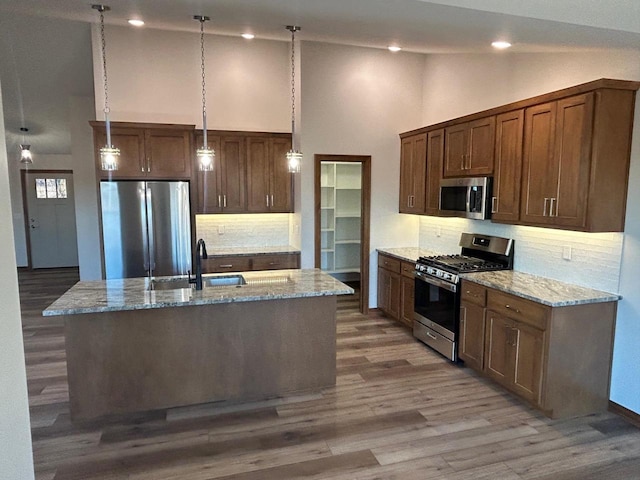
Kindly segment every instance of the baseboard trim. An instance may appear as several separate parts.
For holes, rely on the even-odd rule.
[[[630,423],[639,428],[640,428],[640,414],[626,408],[612,401],[609,401],[609,406],[608,410],[622,417]]]

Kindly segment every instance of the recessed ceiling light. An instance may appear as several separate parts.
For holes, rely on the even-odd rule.
[[[250,40],[255,38],[255,35],[251,33],[243,33],[241,36],[245,39]]]
[[[128,23],[134,26],[139,27],[144,26],[145,22],[143,20],[139,19],[130,19],[129,18]]]
[[[388,46],[388,50],[392,52],[397,52],[402,50],[402,48],[398,46],[395,46],[391,45],[393,46]]]
[[[491,43],[492,47],[496,48],[501,50],[509,48],[513,45],[512,44],[506,41],[495,41]]]

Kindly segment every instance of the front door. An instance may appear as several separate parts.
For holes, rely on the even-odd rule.
[[[29,256],[31,269],[41,268],[72,267],[78,266],[77,239],[73,187],[73,174],[68,171],[24,171],[23,187],[25,190]]]

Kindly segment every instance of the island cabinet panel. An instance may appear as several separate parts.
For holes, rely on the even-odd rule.
[[[292,212],[292,174],[287,171],[286,153],[291,149],[291,138],[267,137],[248,137],[247,142],[247,211],[257,213],[263,212],[280,213]]]
[[[124,179],[183,179],[187,180],[191,178],[191,160],[193,125],[142,124],[118,122],[112,123],[111,136],[113,146],[120,149],[120,154],[117,171],[105,171],[101,170],[99,149],[106,144],[106,132],[104,122],[90,122],[94,130],[94,142],[96,165],[99,178]]]
[[[495,131],[495,116],[488,117],[448,127],[445,130],[444,177],[467,176],[480,176],[493,174]]]
[[[466,365],[484,374],[554,418],[566,417],[606,411],[608,404],[613,332],[616,313],[616,302],[609,302],[551,307],[504,292],[478,285],[466,279],[462,281],[460,357]],[[486,291],[486,305],[482,302]],[[484,323],[484,331],[480,328]]]
[[[427,157],[427,134],[420,134],[401,139],[401,145],[399,209],[400,213],[421,214],[425,212],[425,189]]]
[[[444,148],[445,135],[444,128],[427,132],[427,170],[425,204],[425,214],[435,216],[439,215],[440,191],[440,182],[443,176]]]
[[[65,316],[65,336],[71,416],[74,421],[110,415],[221,401],[237,402],[261,400],[300,391],[316,391],[336,384],[336,296],[316,297],[178,307],[72,315]]]
[[[523,108],[515,111],[496,116],[495,172],[494,170],[493,194],[491,205],[492,221],[498,222],[515,223],[520,219],[520,189],[521,183],[524,113]]]

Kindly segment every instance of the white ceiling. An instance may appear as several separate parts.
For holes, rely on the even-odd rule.
[[[197,31],[199,24],[191,18],[196,13],[212,17],[205,27],[208,33],[234,35],[249,30],[259,38],[287,41],[290,37],[284,26],[290,24],[301,25],[298,39],[380,48],[399,43],[405,51],[425,53],[491,52],[490,41],[499,38],[509,39],[514,45],[512,52],[564,51],[609,48],[638,48],[640,44],[640,2],[636,0],[608,0],[606,10],[600,0],[268,0],[104,0],[112,9],[106,15],[107,23],[124,24],[128,18],[138,16],[145,19],[147,28]],[[70,153],[67,115],[69,96],[89,96],[93,94],[92,68],[89,24],[97,21],[97,12],[91,9],[90,1],[65,0],[0,0],[0,76],[8,137],[13,136],[22,124],[22,116],[35,135],[31,141],[34,153]]]

